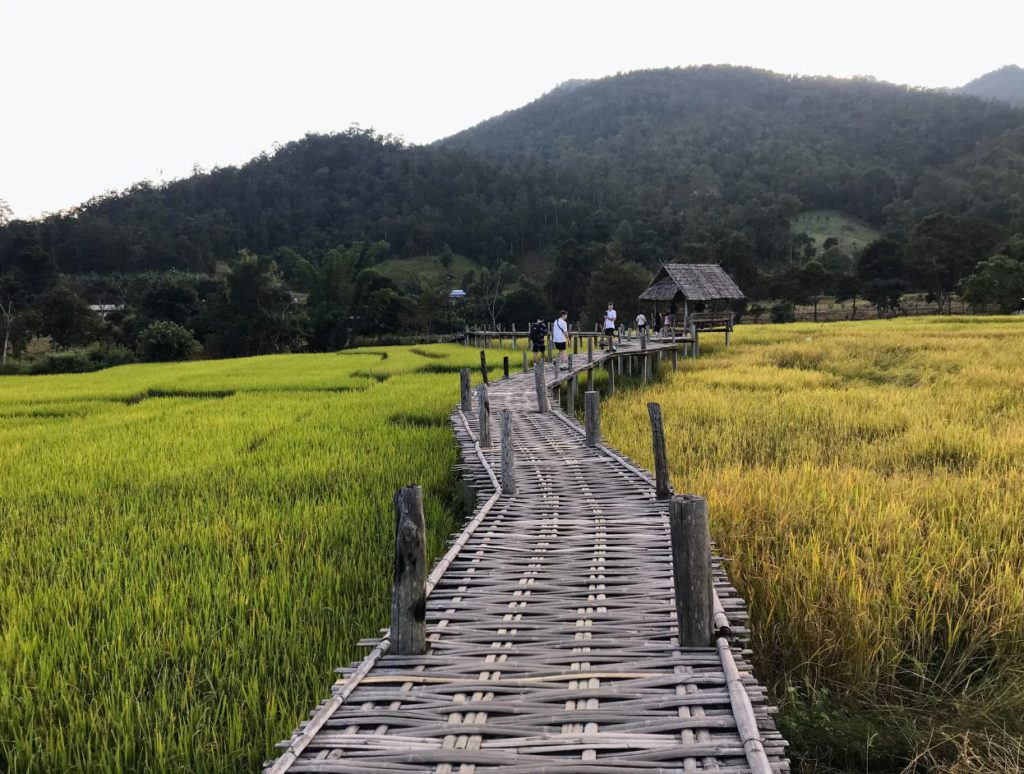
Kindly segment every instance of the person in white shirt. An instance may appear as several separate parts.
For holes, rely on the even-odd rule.
[[[555,320],[553,326],[553,337],[554,345],[558,353],[558,359],[560,370],[567,370],[568,367],[567,362],[566,349],[568,337],[567,310],[560,310],[558,319]]]
[[[609,301],[607,305],[607,310],[604,317],[604,334],[607,338],[608,350],[614,353],[613,338],[616,327],[616,322],[617,314],[614,308],[613,302]]]
[[[642,336],[646,334],[647,328],[647,320],[644,314],[642,312],[637,315],[635,322],[638,330],[638,335]]]

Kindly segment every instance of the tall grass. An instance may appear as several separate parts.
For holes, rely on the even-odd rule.
[[[329,355],[303,355],[169,365],[137,365],[86,375],[4,378],[0,390],[0,772],[253,772],[329,688],[332,668],[358,656],[353,643],[387,624],[392,536],[391,495],[410,480],[424,485],[431,553],[440,553],[460,514],[453,502],[455,445],[445,421],[458,397],[457,377],[427,368],[478,364],[477,351],[455,346],[432,346],[413,351],[401,348]]]
[[[622,392],[602,407],[606,438],[643,463],[652,463],[644,399],[662,403],[675,488],[709,497],[713,532],[730,564],[731,575],[750,606],[756,664],[784,708],[783,725],[809,770],[816,764],[875,771],[911,766],[950,771],[1019,771],[1024,723],[1024,321],[1012,318],[918,319],[897,322],[741,327],[731,349],[701,343],[709,357],[690,363],[641,395]]]

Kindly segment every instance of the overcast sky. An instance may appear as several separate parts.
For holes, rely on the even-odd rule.
[[[635,69],[726,62],[800,74],[858,75],[928,87],[956,86],[1008,63],[1024,64],[1024,2],[1018,0],[931,1],[895,0],[838,3],[827,0],[620,2],[497,2],[293,0],[0,0],[0,195],[20,218],[61,209],[141,179],[162,180],[186,176],[196,163],[205,168],[236,163],[309,132],[336,132],[356,123],[418,143],[429,142],[526,103],[566,79],[597,77]]]

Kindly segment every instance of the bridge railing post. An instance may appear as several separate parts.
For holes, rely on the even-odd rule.
[[[470,368],[462,368],[460,371],[460,408],[464,413],[471,411],[472,407],[471,385],[470,372]]]
[[[525,372],[529,369],[529,361],[527,349],[525,346],[522,352],[522,371]]]
[[[587,337],[587,362],[592,364],[593,360],[593,337]]]
[[[488,448],[492,445],[490,428],[489,411],[489,398],[488,389],[486,384],[482,384],[477,386],[478,418],[478,441],[481,448]]]
[[[425,523],[421,488],[415,484],[398,490],[395,494],[396,533],[393,591],[391,605],[391,652],[397,655],[421,655],[426,652],[425,601],[425,583],[427,575]]]
[[[704,498],[691,495],[674,496],[671,501],[669,514],[675,597],[680,647],[711,647],[713,634],[713,584],[707,502]]]
[[[484,384],[489,384],[488,372],[486,358],[486,353],[485,349],[480,349],[480,367],[482,378]]]
[[[595,389],[594,384],[594,368],[592,367],[587,369],[587,391],[592,391]]]
[[[660,404],[652,401],[647,404],[652,430],[652,442],[656,479],[656,497],[660,500],[669,499],[671,495],[671,488],[667,458],[666,444]]]
[[[609,396],[613,396],[615,391],[615,378],[616,370],[621,361],[619,358],[615,358],[608,361],[608,373],[607,392]]]
[[[672,363],[672,369],[674,373],[678,370],[678,349],[673,347],[671,355]]]
[[[593,447],[599,445],[601,441],[600,422],[600,411],[599,392],[592,390],[588,390],[585,394],[585,418],[586,446]]]
[[[504,494],[514,495],[516,493],[513,442],[513,425],[511,413],[508,409],[502,409],[501,416],[501,489]]]
[[[577,376],[574,374],[569,377],[567,385],[566,408],[566,412],[572,416],[575,412],[575,400],[578,388]]]
[[[539,413],[548,413],[549,409],[546,386],[545,365],[543,358],[535,364],[534,369],[535,383]]]
[[[509,370],[509,357],[504,355],[503,360],[503,379],[508,380],[510,375]]]

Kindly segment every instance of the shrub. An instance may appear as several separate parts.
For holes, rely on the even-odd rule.
[[[22,373],[33,374],[82,373],[94,371],[135,362],[135,357],[131,351],[118,346],[98,344],[93,344],[87,347],[50,352],[35,360],[27,362],[22,368]]]
[[[185,360],[199,354],[200,346],[191,331],[175,323],[168,321],[158,321],[151,324],[140,333],[137,340],[137,351],[140,359],[148,362]]]
[[[770,310],[770,318],[772,323],[786,323],[795,321],[795,308],[793,304],[789,302],[782,301],[773,305]]]

